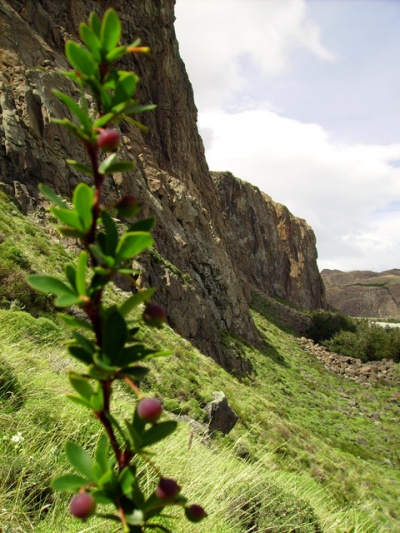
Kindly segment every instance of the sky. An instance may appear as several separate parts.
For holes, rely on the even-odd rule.
[[[175,26],[181,54],[193,87],[198,113],[198,123],[210,169],[218,171],[228,170],[237,177],[255,185],[311,225],[316,235],[320,269],[359,270],[382,271],[400,267],[400,0],[176,0],[175,10],[176,20]]]

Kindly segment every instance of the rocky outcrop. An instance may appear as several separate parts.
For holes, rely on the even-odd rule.
[[[245,286],[254,288],[270,296],[281,298],[304,309],[322,308],[325,304],[324,286],[318,271],[315,267],[317,259],[316,241],[314,233],[305,220],[293,216],[285,206],[275,202],[269,196],[250,184],[234,177],[230,172],[211,172],[222,208],[220,217],[225,241],[234,265]]]
[[[229,176],[210,175],[196,123],[197,117],[192,90],[182,61],[174,31],[174,0],[131,2],[122,0],[108,3],[115,7],[122,18],[124,41],[131,42],[138,36],[152,49],[151,55],[127,60],[124,68],[136,71],[141,78],[139,99],[157,104],[157,111],[144,116],[142,120],[150,127],[146,135],[129,123],[121,123],[124,157],[137,163],[132,173],[117,174],[107,183],[106,196],[110,203],[118,194],[136,194],[142,200],[144,216],[155,215],[158,221],[155,230],[156,250],[144,261],[141,283],[159,286],[156,298],[166,306],[170,325],[231,372],[244,373],[250,365],[227,350],[221,341],[221,332],[230,331],[256,345],[262,342],[248,310],[252,287],[259,287],[260,291],[289,300],[306,309],[324,306],[323,291],[316,264],[315,239],[309,227],[256,189]],[[66,158],[85,159],[83,148],[61,128],[51,122],[51,116],[63,116],[68,113],[52,95],[51,88],[57,88],[78,97],[75,90],[57,69],[68,68],[63,52],[66,39],[78,39],[77,28],[92,10],[99,10],[99,3],[93,0],[0,0],[0,179],[2,189],[18,197],[21,207],[28,212],[41,202],[37,189],[38,183],[43,182],[55,188],[60,194],[69,195],[81,177],[64,162]]]
[[[322,361],[329,370],[342,375],[360,384],[370,386],[379,383],[385,383],[398,386],[399,382],[398,366],[394,361],[385,359],[378,361],[371,361],[364,363],[359,359],[340,355],[330,351],[321,345],[315,343],[310,339],[303,337],[298,340],[302,349],[306,352],[313,355],[318,360]]]
[[[359,317],[386,318],[400,319],[400,269],[394,269],[378,273],[367,271],[362,271],[342,272],[338,270],[330,270],[326,269],[321,272],[321,275],[326,287],[327,302],[329,306],[337,310],[350,316]]]

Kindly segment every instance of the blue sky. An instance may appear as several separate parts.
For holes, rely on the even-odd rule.
[[[205,144],[208,163],[212,170],[229,170],[238,177],[254,184],[278,202],[285,204],[293,214],[307,220],[316,233],[320,268],[337,268],[341,270],[384,270],[400,266],[400,1],[393,0],[176,0],[176,30],[182,56],[192,83],[199,114],[199,128]]]

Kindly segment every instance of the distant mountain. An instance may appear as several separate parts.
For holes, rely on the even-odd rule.
[[[325,269],[321,273],[326,289],[326,295],[328,306],[348,315],[356,317],[400,318],[400,269],[394,269],[378,273],[370,271],[358,271],[344,272],[337,270],[331,270]]]

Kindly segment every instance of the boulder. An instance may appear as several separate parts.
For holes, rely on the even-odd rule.
[[[218,431],[225,435],[231,431],[235,425],[238,419],[237,415],[229,405],[227,398],[223,392],[219,391],[213,393],[214,400],[208,403],[205,408],[209,423],[208,429],[210,433]]]

